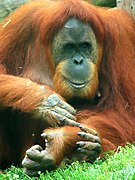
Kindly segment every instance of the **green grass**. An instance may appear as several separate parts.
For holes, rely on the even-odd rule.
[[[0,174],[0,180],[32,180],[36,179],[43,180],[135,180],[135,147],[134,145],[130,145],[123,148],[119,148],[122,150],[118,153],[114,153],[113,155],[106,155],[108,156],[106,160],[99,160],[97,161],[93,164],[86,163],[80,164],[77,162],[75,162],[70,166],[63,167],[51,172],[46,172],[46,174],[40,174],[40,178],[31,178],[26,175],[22,172],[22,169],[18,168],[12,167],[6,171],[5,170],[5,174]]]

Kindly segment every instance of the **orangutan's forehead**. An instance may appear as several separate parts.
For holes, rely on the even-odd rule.
[[[70,29],[74,29],[85,26],[88,26],[88,23],[87,25],[78,20],[79,19],[73,18],[71,18],[65,23],[64,27]]]
[[[90,24],[86,23],[84,23],[75,18],[70,18],[64,25],[59,34],[60,34],[61,37],[62,35],[64,36],[60,38],[65,39],[70,39],[70,37],[73,41],[73,39],[77,41],[78,41],[78,37],[80,39],[88,39],[88,41],[91,36],[93,38],[94,37],[94,33],[92,27],[91,28]]]

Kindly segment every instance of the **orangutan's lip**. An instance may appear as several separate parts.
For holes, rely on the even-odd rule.
[[[80,89],[84,88],[87,84],[89,82],[73,82],[69,80],[68,82],[70,83],[73,88]]]

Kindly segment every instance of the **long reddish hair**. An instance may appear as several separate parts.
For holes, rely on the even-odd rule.
[[[125,116],[135,115],[135,80],[134,76],[135,68],[135,24],[133,20],[127,16],[125,12],[118,10],[108,10],[95,7],[84,1],[78,0],[61,0],[59,1],[44,1],[29,3],[18,9],[16,13],[11,16],[11,22],[5,27],[6,31],[5,32],[1,26],[0,33],[0,61],[6,65],[8,73],[15,74],[15,75],[23,73],[18,70],[18,66],[25,66],[26,60],[29,65],[33,62],[31,61],[37,61],[35,57],[39,56],[41,50],[43,55],[45,48],[46,56],[45,60],[49,63],[53,72],[55,72],[51,58],[51,52],[50,48],[54,36],[67,20],[71,17],[75,17],[81,21],[90,23],[95,33],[99,45],[104,49],[101,58],[101,64],[99,70],[99,88],[102,95],[99,102],[95,108],[98,110],[104,110],[112,108],[120,112],[120,114]],[[38,48],[41,44],[41,49],[37,52],[36,42],[38,42]],[[2,27],[3,25],[8,19],[3,22]]]

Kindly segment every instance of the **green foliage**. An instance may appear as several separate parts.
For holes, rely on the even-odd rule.
[[[46,172],[46,174],[40,174],[40,178],[31,178],[26,175],[22,172],[22,169],[18,168],[12,167],[6,171],[5,170],[5,174],[0,174],[0,180],[33,180],[37,179],[42,180],[89,180],[135,180],[135,146],[133,145],[129,145],[124,148],[120,148],[120,152],[119,153],[115,153],[112,155],[106,155],[108,156],[106,160],[99,160],[97,161],[93,164],[86,163],[80,164],[77,162],[72,163],[72,165],[61,168],[58,168],[57,170],[50,172]]]
[[[112,7],[116,7],[116,0],[92,0],[93,4],[99,6]]]

